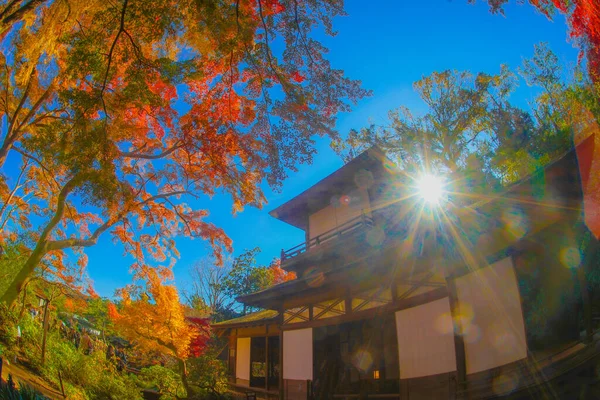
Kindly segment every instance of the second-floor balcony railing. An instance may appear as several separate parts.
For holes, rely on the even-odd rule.
[[[359,216],[348,221],[309,240],[287,250],[281,250],[281,262],[285,261],[307,252],[316,247],[326,242],[334,241],[343,236],[359,230],[374,226],[372,218],[364,214]]]

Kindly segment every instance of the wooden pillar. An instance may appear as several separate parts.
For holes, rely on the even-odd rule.
[[[579,282],[581,292],[584,316],[584,327],[586,332],[585,339],[585,343],[592,343],[594,334],[593,329],[591,297],[589,289],[586,275],[596,261],[599,245],[599,241],[597,240],[590,234],[590,240],[587,247],[587,252],[583,256],[583,260],[577,271],[577,275]]]
[[[591,343],[593,340],[592,311],[590,293],[589,294],[588,284],[586,276],[586,272],[582,265],[577,271],[577,275],[581,292],[583,308],[583,317],[585,332],[586,332],[584,342],[587,343]]]
[[[234,353],[233,365],[232,368],[233,374],[232,379],[233,377],[233,383],[237,383],[237,364],[238,352],[237,345],[238,329],[236,328],[235,330],[233,343]]]
[[[463,398],[464,398],[463,393],[467,390],[466,371],[466,360],[464,339],[462,335],[463,329],[460,313],[460,309],[455,280],[451,277],[446,277],[446,281],[448,290],[450,307],[452,316],[454,331],[455,354],[457,367],[457,398]],[[460,397],[458,395],[460,392]]]
[[[268,392],[269,388],[269,339],[268,334],[269,330],[269,326],[270,325],[266,324],[265,339],[265,388]]]
[[[308,251],[310,240],[310,216],[308,211],[305,213],[306,217],[306,223],[305,238],[306,248]]]
[[[345,301],[345,314],[350,314],[352,311],[352,296],[349,290],[346,290]]]
[[[280,315],[279,316],[279,372],[280,370],[279,377],[279,399],[282,400],[284,399],[284,392],[283,361],[283,348],[284,350],[283,341],[284,340],[283,331],[284,310],[283,308],[279,310]]]

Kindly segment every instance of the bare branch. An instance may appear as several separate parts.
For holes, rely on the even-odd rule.
[[[160,153],[154,154],[148,154],[137,152],[120,152],[121,156],[129,158],[150,159],[160,159],[169,155],[183,146],[180,141],[177,144],[168,149],[167,149]]]

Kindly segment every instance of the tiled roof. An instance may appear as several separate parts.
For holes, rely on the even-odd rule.
[[[228,320],[212,324],[211,325],[216,328],[227,327],[233,325],[255,325],[260,323],[260,322],[273,320],[278,317],[279,314],[278,311],[272,310],[263,310],[248,314],[244,316]]]

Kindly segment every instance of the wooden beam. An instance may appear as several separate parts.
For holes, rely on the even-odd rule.
[[[334,325],[364,319],[368,319],[374,316],[392,312],[428,303],[448,296],[448,292],[445,287],[435,289],[425,293],[397,301],[384,306],[376,307],[360,311],[355,311],[339,316],[315,320],[311,321],[288,324],[282,326],[282,330],[291,330],[307,328],[311,328],[329,325]]]
[[[456,285],[454,278],[448,278],[447,281],[448,294],[452,318],[454,330],[455,353],[457,369],[457,399],[460,393],[464,393],[467,388],[466,375],[466,357],[464,340],[462,335],[463,329],[461,319],[459,303]]]
[[[300,306],[298,311],[292,311],[288,309],[287,313],[292,315],[288,318],[284,318],[283,324],[287,324],[290,321],[296,318],[298,318],[304,321],[309,322],[310,320],[310,310],[309,313],[309,318],[306,317],[302,315],[303,313],[309,309],[309,306],[302,306],[301,308]]]
[[[343,301],[345,301],[345,299],[333,299],[331,303],[327,306],[319,311],[311,320],[315,319],[315,320],[320,318],[323,315],[330,311],[339,315],[344,315],[346,311],[342,312],[333,308],[335,307]],[[319,308],[321,307],[320,305]]]
[[[399,296],[399,300],[406,298],[423,286],[429,279],[435,275],[435,271],[434,273],[433,271],[428,273],[421,279],[409,289],[403,293]]]

